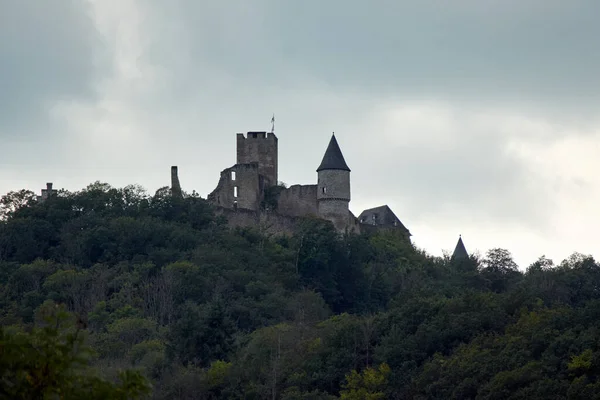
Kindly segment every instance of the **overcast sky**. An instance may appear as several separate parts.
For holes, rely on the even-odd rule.
[[[596,0],[457,0],[449,1],[347,0],[228,0],[0,0],[0,193],[25,188],[38,192],[49,180],[62,189],[77,190],[98,179],[118,187],[137,182],[151,192],[170,183],[170,165],[179,165],[181,186],[205,196],[218,184],[219,172],[235,163],[235,132],[270,129],[270,116],[275,112],[279,149],[279,178],[288,184],[316,184],[316,172],[333,130],[352,172],[352,211],[357,215],[364,209],[387,203],[411,231],[415,243],[435,255],[452,250],[461,233],[468,251],[502,247],[511,250],[522,269],[543,254],[559,262],[575,251],[600,257],[600,119],[597,114],[600,104],[600,3]]]

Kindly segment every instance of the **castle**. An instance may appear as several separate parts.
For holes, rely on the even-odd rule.
[[[334,133],[331,138],[320,165],[317,169],[317,183],[308,185],[293,185],[288,188],[278,185],[278,139],[274,132],[250,132],[237,134],[237,164],[222,170],[217,187],[206,197],[209,202],[223,210],[259,213],[273,212],[281,219],[286,217],[291,218],[314,216],[330,221],[339,232],[360,232],[377,229],[392,229],[409,240],[411,235],[409,231],[387,205],[364,210],[357,219],[349,209],[351,193],[350,169],[347,164]],[[172,187],[179,187],[178,179],[174,175]]]
[[[293,233],[300,218],[312,216],[330,221],[337,231],[358,233],[382,230],[392,230],[410,242],[411,233],[388,206],[384,205],[364,210],[357,218],[349,209],[351,197],[350,169],[346,162],[334,133],[317,170],[317,184],[284,186],[278,182],[278,139],[274,132],[262,132],[237,133],[237,155],[236,164],[221,171],[217,186],[207,197],[207,201],[213,205],[217,213],[226,217],[230,226],[259,226],[271,233]],[[178,166],[171,166],[171,192],[173,196],[183,196],[178,176]],[[460,236],[451,258],[460,259],[469,257]],[[52,183],[48,183],[46,189],[37,197],[40,202],[55,194]]]

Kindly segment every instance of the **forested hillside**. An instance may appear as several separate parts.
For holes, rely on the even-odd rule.
[[[7,398],[39,398],[40,393],[62,393],[67,398],[133,398],[150,390],[149,399],[590,399],[600,398],[600,266],[591,258],[576,254],[556,266],[545,257],[520,272],[507,250],[493,249],[483,257],[460,260],[433,257],[406,243],[392,233],[339,237],[328,222],[307,218],[293,237],[268,237],[257,229],[229,230],[222,219],[215,217],[210,206],[195,194],[172,198],[168,187],[149,195],[135,185],[119,189],[98,182],[76,193],[62,191],[40,204],[30,191],[13,192],[3,196],[0,207],[0,372],[0,396]]]

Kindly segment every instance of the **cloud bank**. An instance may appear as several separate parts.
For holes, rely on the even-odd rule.
[[[469,251],[500,247],[511,249],[522,268],[544,254],[559,261],[575,250],[600,256],[595,245],[600,237],[593,227],[600,222],[595,205],[600,200],[597,151],[600,147],[600,123],[595,113],[600,101],[597,74],[600,64],[599,28],[594,19],[600,10],[598,2],[458,0],[451,5],[441,1],[306,1],[293,3],[261,0],[250,3],[240,0],[223,3],[185,0],[60,1],[7,1],[0,16],[0,139],[0,193],[25,187],[37,191],[47,180],[74,191],[97,179],[119,186],[138,182],[152,191],[169,183],[169,165],[179,165],[182,185],[206,195],[217,183],[219,171],[235,162],[235,133],[268,128],[273,111],[280,144],[280,178],[289,184],[316,182],[316,169],[333,130],[352,170],[352,211],[388,203],[414,235],[414,242],[434,254],[452,249],[461,233]]]

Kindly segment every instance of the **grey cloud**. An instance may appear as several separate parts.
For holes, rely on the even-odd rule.
[[[454,213],[456,220],[495,221],[491,224],[501,230],[505,223],[519,222],[531,230],[543,228],[554,205],[543,185],[507,147],[510,139],[533,134],[525,128],[508,133],[460,122],[442,129],[451,146],[423,127],[397,125],[399,140],[392,141],[381,134],[386,124],[369,113],[381,104],[437,100],[466,115],[477,107],[538,116],[549,123],[569,116],[568,126],[586,121],[599,105],[597,71],[600,66],[600,27],[594,22],[600,8],[598,1],[569,2],[556,0],[504,1],[317,1],[233,0],[226,2],[183,0],[148,0],[135,3],[144,10],[139,33],[143,46],[139,68],[156,68],[158,79],[140,83],[149,90],[138,94],[125,82],[117,82],[109,100],[117,100],[120,113],[90,114],[90,123],[109,122],[106,129],[125,127],[135,132],[140,143],[130,155],[119,141],[101,143],[101,148],[88,148],[82,139],[75,173],[66,164],[67,151],[55,144],[53,169],[45,169],[38,188],[47,180],[77,189],[97,178],[117,185],[138,182],[152,190],[169,183],[169,165],[179,165],[184,190],[197,189],[204,197],[217,183],[219,171],[235,161],[235,132],[268,128],[272,111],[276,113],[280,150],[280,178],[290,184],[315,182],[317,167],[334,130],[352,171],[353,205],[375,206],[385,202],[391,204],[407,224],[432,225]],[[0,61],[9,74],[0,74],[0,83],[21,97],[0,93],[0,134],[7,131],[6,126],[37,122],[43,105],[65,98],[93,100],[98,74],[110,74],[109,65],[96,70],[94,62],[115,43],[99,42],[86,10],[74,4],[56,0],[52,9],[26,7],[24,1],[13,1],[10,18],[0,11]],[[13,152],[32,154],[30,145],[12,145]],[[62,137],[61,127],[51,126],[47,133]],[[37,173],[23,172],[19,175],[33,182]],[[84,120],[75,135],[86,136]],[[411,140],[411,134],[431,139],[418,142]],[[45,140],[34,150],[49,148]],[[33,35],[34,26],[44,34]],[[20,160],[23,169],[30,160]]]
[[[353,181],[358,188],[372,197],[401,205],[414,222],[423,222],[430,218],[451,216],[457,220],[474,219],[480,221],[500,221],[504,224],[524,224],[537,229],[545,227],[548,222],[547,217],[551,204],[545,202],[545,190],[525,172],[527,167],[522,160],[507,153],[505,143],[499,138],[487,137],[476,131],[456,135],[456,145],[448,149],[434,143],[393,147],[388,144],[380,149],[376,157],[363,155],[360,160],[361,168],[354,171]]]
[[[518,1],[491,2],[457,1],[449,7],[447,2],[395,2],[348,3],[294,2],[294,9],[282,10],[280,19],[273,15],[273,32],[283,32],[272,37],[280,39],[282,53],[313,71],[315,75],[341,86],[358,86],[363,89],[397,93],[401,96],[452,96],[458,99],[465,96],[488,100],[510,95],[510,99],[578,98],[597,99],[600,82],[596,78],[600,60],[600,45],[594,38],[600,34],[596,19],[600,6],[597,2],[526,2],[537,7],[527,7]]]
[[[94,98],[94,88],[98,71],[95,66],[102,63],[102,43],[97,35],[90,13],[89,5],[86,1],[63,0],[25,1],[21,0],[4,0],[0,6],[0,134],[5,140],[11,137],[15,139],[19,136],[30,136],[34,131],[43,127],[44,134],[52,135],[48,125],[47,112],[57,100],[90,100]]]
[[[281,151],[286,152],[287,140],[299,145],[282,158],[282,178],[290,183],[312,181],[322,150],[313,144],[338,129],[343,150],[361,161],[353,173],[355,186],[365,193],[378,192],[387,197],[401,196],[412,214],[444,212],[449,209],[511,221],[527,221],[540,227],[553,204],[521,160],[506,151],[509,138],[531,134],[523,129],[508,136],[491,135],[481,127],[464,126],[465,131],[447,132],[456,139],[456,146],[444,148],[433,140],[424,145],[382,149],[377,157],[367,155],[360,149],[370,128],[351,116],[363,114],[376,102],[437,99],[464,109],[476,107],[511,109],[550,120],[582,121],[578,113],[588,118],[598,105],[600,82],[596,78],[600,63],[600,45],[594,38],[600,36],[600,28],[594,21],[600,9],[598,2],[530,1],[481,2],[473,1],[440,2],[348,1],[257,2],[209,3],[179,0],[174,8],[155,1],[155,16],[162,29],[148,52],[148,61],[167,67],[175,78],[171,93],[174,107],[197,107],[200,126],[225,137],[209,144],[227,150],[227,133],[255,127],[256,116],[263,112],[265,128],[270,111],[278,111],[281,127]],[[317,98],[317,92],[338,94],[340,98]],[[356,105],[342,98],[362,98]],[[218,166],[219,156],[207,155]],[[163,12],[171,13],[168,19],[161,18]],[[306,162],[308,153],[315,162]]]
[[[267,85],[277,83],[284,86],[294,79],[311,79],[338,91],[358,91],[375,96],[392,95],[401,98],[439,98],[455,102],[500,103],[537,112],[536,104],[542,103],[556,111],[590,115],[600,101],[600,83],[596,72],[600,67],[600,27],[595,20],[600,11],[600,3],[593,1],[568,2],[553,0],[488,2],[460,0],[451,3],[436,1],[316,1],[288,2],[270,1],[219,3],[178,0],[177,7],[156,2],[157,9],[173,13],[171,22],[163,26],[163,31],[183,42],[189,65],[185,68],[177,58],[177,48],[171,40],[161,48],[157,37],[153,60],[192,72],[196,68],[195,82],[201,83],[210,80],[211,75],[227,74],[239,84]]]

